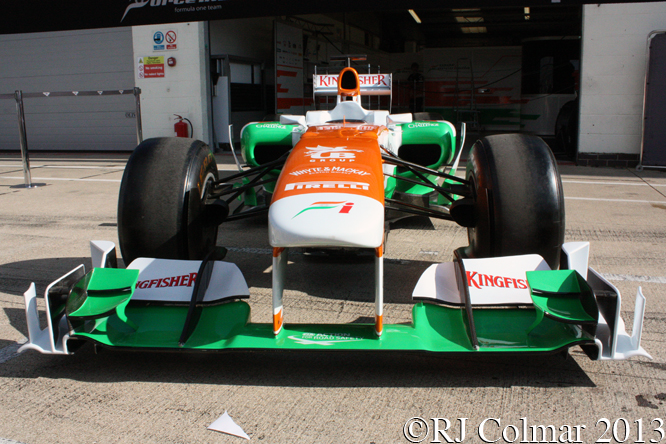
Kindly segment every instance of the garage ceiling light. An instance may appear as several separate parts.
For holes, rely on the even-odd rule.
[[[487,28],[482,26],[478,26],[480,27],[461,27],[461,31],[464,33],[476,34],[479,33],[487,33]]]
[[[455,18],[458,23],[477,23],[484,22],[484,21],[483,17],[465,17],[457,16]]]
[[[416,13],[413,9],[409,9],[408,11],[413,18],[416,22],[416,23],[421,24],[422,22],[418,15]]]
[[[471,23],[483,23],[485,18],[481,17],[474,17],[460,16],[456,16],[455,19],[458,23],[464,24]],[[461,31],[467,34],[469,33],[474,34],[483,33],[487,33],[487,28],[484,26],[461,26]]]

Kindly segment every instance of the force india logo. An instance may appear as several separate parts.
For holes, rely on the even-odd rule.
[[[120,21],[122,22],[125,18],[130,10],[143,7],[149,4],[152,7],[156,7],[167,6],[171,4],[175,6],[184,6],[181,8],[175,8],[174,12],[200,12],[208,10],[217,10],[222,9],[222,5],[206,5],[206,3],[210,3],[226,1],[227,0],[133,0],[127,7],[123,16]],[[203,3],[203,5],[196,5],[199,3]]]
[[[307,148],[306,156],[311,158],[311,162],[315,162],[317,161],[324,162],[328,161],[353,162],[355,161],[355,153],[363,150],[349,149],[345,146],[337,147],[330,147],[318,146],[316,147],[311,147]]]
[[[314,210],[332,210],[339,209],[338,213],[345,214],[350,212],[354,204],[353,202],[339,201],[335,202],[329,201],[319,201],[321,202],[316,202],[310,205],[293,216],[292,219],[307,211]]]
[[[365,190],[369,190],[369,183],[352,182],[321,181],[323,182],[310,182],[290,183],[285,186],[285,191],[308,189],[342,189]]]

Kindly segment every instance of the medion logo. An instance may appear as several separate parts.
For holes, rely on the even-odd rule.
[[[527,282],[525,279],[517,279],[509,277],[495,276],[477,273],[479,272],[466,271],[468,286],[480,289],[483,287],[510,288],[521,289],[528,289]]]

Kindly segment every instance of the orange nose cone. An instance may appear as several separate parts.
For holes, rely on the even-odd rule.
[[[351,97],[360,96],[360,83],[358,74],[355,69],[350,67],[345,67],[340,73],[338,79],[338,95],[343,96]]]

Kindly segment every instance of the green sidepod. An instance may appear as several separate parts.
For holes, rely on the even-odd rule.
[[[415,121],[410,123],[400,124],[402,137],[401,144],[398,150],[398,155],[401,159],[432,169],[439,170],[444,166],[452,163],[455,155],[456,137],[455,130],[449,122],[429,121]],[[401,193],[420,195],[432,193],[433,189],[429,187],[398,180],[394,191]],[[399,168],[396,175],[411,179],[421,180],[411,172]],[[437,183],[437,176],[425,174],[432,183]]]

